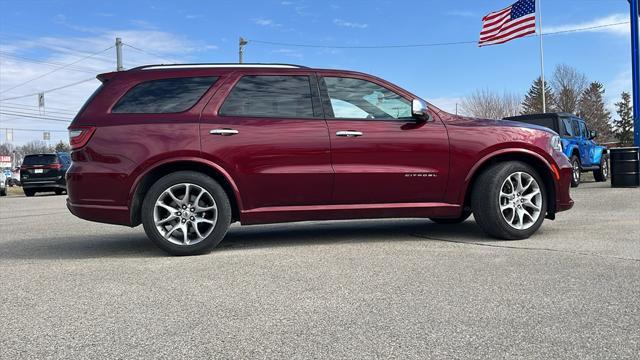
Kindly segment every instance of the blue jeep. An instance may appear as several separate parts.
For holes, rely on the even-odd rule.
[[[608,177],[608,157],[607,150],[604,146],[599,146],[592,140],[597,137],[597,132],[593,131],[589,131],[584,120],[572,114],[566,113],[548,113],[544,114],[538,114],[509,117],[504,119],[543,126],[551,129],[560,135],[564,154],[569,158],[574,170],[572,180],[571,187],[577,187],[580,183],[582,172],[592,171],[596,181],[601,182],[606,181]]]

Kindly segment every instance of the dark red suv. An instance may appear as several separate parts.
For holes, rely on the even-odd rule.
[[[67,174],[69,211],[82,219],[131,226],[142,224],[149,238],[167,252],[182,255],[200,253],[215,247],[223,238],[232,222],[240,221],[243,225],[314,220],[412,217],[429,218],[437,223],[458,223],[473,215],[484,232],[501,239],[523,239],[534,233],[545,219],[573,206],[569,193],[571,167],[560,146],[559,136],[545,128],[507,121],[474,119],[451,115],[432,106],[411,93],[380,78],[357,72],[306,68],[301,66],[269,64],[193,64],[147,66],[97,76],[103,83],[79,113],[69,128],[73,163]]]

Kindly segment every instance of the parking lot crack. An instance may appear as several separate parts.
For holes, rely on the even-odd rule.
[[[637,262],[640,262],[640,259],[616,256],[606,255],[590,252],[586,252],[567,250],[547,248],[543,248],[520,246],[516,246],[492,244],[472,241],[466,241],[446,239],[439,238],[416,234],[409,234],[410,236],[429,240],[453,243],[470,245],[486,247],[499,248],[518,250],[535,251],[541,251],[563,253],[584,256],[598,257]]]

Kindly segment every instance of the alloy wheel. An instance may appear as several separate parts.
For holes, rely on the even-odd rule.
[[[577,183],[579,182],[581,173],[580,166],[577,160],[572,163],[573,172],[572,174],[574,182]]]
[[[543,203],[542,192],[538,183],[533,176],[525,172],[514,172],[506,178],[501,187],[499,197],[500,211],[503,218],[510,226],[518,230],[526,230],[533,226],[537,221],[541,215],[541,211]]]
[[[211,193],[202,187],[191,183],[182,183],[170,186],[158,198],[155,203],[153,217],[156,228],[165,239],[176,245],[193,245],[202,241],[210,235],[216,226],[218,215],[218,209],[215,201]]]

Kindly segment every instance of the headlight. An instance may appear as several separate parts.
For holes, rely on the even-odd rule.
[[[562,143],[560,137],[556,135],[555,135],[550,138],[550,145],[551,147],[559,152],[563,152],[562,145]]]

